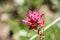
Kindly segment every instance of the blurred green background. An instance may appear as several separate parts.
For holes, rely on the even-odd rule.
[[[33,36],[36,34],[36,33],[32,30],[27,29],[30,27],[25,23],[21,21],[26,17],[24,16],[28,15],[28,10],[33,10],[31,11],[36,10],[39,12],[43,12],[44,13],[44,17],[43,18],[45,21],[44,27],[45,27],[59,17],[60,17],[60,0],[0,0],[0,31],[1,29],[0,34],[0,40],[10,40],[8,39],[13,40],[28,40]],[[60,21],[59,21],[47,30],[43,33],[45,34],[44,40],[60,40]],[[36,39],[32,39],[34,40],[38,40],[38,37],[34,38]],[[5,33],[5,34],[4,35],[4,33]],[[3,37],[4,37],[4,38],[3,39]]]

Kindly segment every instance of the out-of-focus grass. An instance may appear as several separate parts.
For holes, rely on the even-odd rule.
[[[48,29],[45,33],[45,37],[44,40],[60,40],[60,31],[59,33],[60,29],[55,25],[52,26],[52,27]]]
[[[15,33],[17,33],[20,29],[20,28],[15,20],[9,20],[8,22],[10,26],[12,31]]]

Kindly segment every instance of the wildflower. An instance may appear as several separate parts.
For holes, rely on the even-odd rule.
[[[45,39],[44,38],[44,34],[43,30],[40,30],[39,33],[41,40]]]
[[[44,20],[42,20],[42,18],[44,14],[43,13],[39,13],[35,10],[33,11],[29,10],[29,12],[27,13],[29,13],[25,20],[22,21],[26,23],[30,26],[29,29],[31,30],[35,28],[36,27],[40,27],[38,26],[42,27],[44,24]]]
[[[39,31],[40,36],[44,36],[44,34],[42,30]]]

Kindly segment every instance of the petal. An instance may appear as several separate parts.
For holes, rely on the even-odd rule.
[[[37,10],[33,11],[34,18],[37,19],[38,15],[37,11],[35,11]]]
[[[22,21],[27,23],[29,21],[23,20]]]
[[[32,18],[30,19],[34,21],[35,20],[33,14],[30,18]]]
[[[34,17],[35,16],[37,16],[37,11],[35,9],[33,12]]]
[[[25,23],[29,22],[29,18],[27,16],[25,20],[22,21],[25,22],[27,22]]]
[[[36,27],[36,24],[32,24],[32,26],[31,24],[29,30],[35,29],[33,28]]]
[[[28,24],[28,25],[32,25],[32,23],[28,21],[24,20],[22,21]]]
[[[42,18],[44,14],[42,13],[41,12],[38,16],[40,17],[40,20]]]
[[[29,30],[31,30],[35,27],[31,26],[30,25]]]
[[[44,22],[46,22],[42,20],[37,23],[39,24],[37,25],[44,26]]]
[[[29,10],[28,13],[31,14],[32,12],[33,11]]]
[[[27,16],[31,17],[32,15],[32,11],[30,9],[28,13],[30,14]]]
[[[25,20],[21,20],[24,22],[28,24],[32,24],[30,22],[30,20],[27,16]]]

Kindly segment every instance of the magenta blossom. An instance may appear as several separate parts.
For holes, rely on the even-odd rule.
[[[30,26],[29,28],[30,30],[33,29],[38,26],[42,27],[44,24],[44,20],[42,20],[42,18],[44,14],[43,13],[39,13],[35,10],[33,11],[29,10],[29,12],[27,13],[29,13],[25,20],[22,21],[26,23]]]

